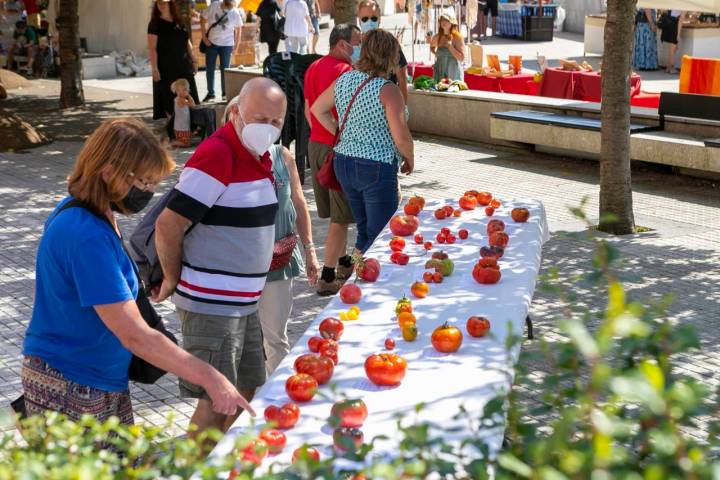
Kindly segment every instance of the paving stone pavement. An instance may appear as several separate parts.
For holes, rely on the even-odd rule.
[[[719,324],[720,318],[720,191],[717,185],[657,171],[639,169],[634,172],[634,201],[638,224],[654,228],[654,232],[612,239],[625,258],[620,273],[633,299],[656,299],[672,291],[676,297],[667,314],[674,322],[693,324],[699,332],[703,350],[681,358],[680,370],[716,389],[720,384]],[[567,233],[581,231],[583,226],[570,214],[568,207],[578,205],[583,197],[588,196],[587,210],[592,217],[598,209],[598,168],[595,162],[500,150],[442,139],[420,138],[416,140],[416,173],[401,180],[404,194],[418,193],[430,198],[456,198],[467,188],[487,189],[503,199],[541,198],[544,202],[553,236],[543,249],[543,272],[552,267],[557,268],[562,282],[567,285],[572,277],[590,269],[592,243]],[[45,219],[65,191],[65,178],[81,145],[77,142],[57,142],[27,153],[0,154],[0,342],[0,409],[21,392],[19,375],[22,340],[32,309],[35,253]],[[173,431],[181,433],[187,425],[195,404],[179,398],[176,378],[169,374],[154,386],[131,386],[137,422],[162,425],[171,414],[174,419]],[[295,342],[328,300],[315,296],[304,280],[294,283],[295,303],[289,327],[291,341]],[[538,291],[534,297],[531,313],[538,333],[551,341],[560,338],[556,326],[561,306],[555,298]],[[597,312],[605,308],[603,292],[589,285],[579,284],[573,287],[578,302]],[[326,224],[316,218],[311,188],[305,187],[312,211],[315,243],[322,246]],[[178,324],[170,304],[166,303],[159,308],[174,332],[178,333]],[[183,165],[191,151],[178,151],[175,156],[179,165]],[[696,435],[703,435],[706,418],[702,419]],[[540,376],[543,365],[529,365]],[[123,221],[123,227],[128,232],[133,222]],[[172,178],[163,183],[163,190],[173,183]],[[526,392],[531,397],[538,392]]]

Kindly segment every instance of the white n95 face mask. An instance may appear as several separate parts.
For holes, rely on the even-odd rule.
[[[272,145],[277,141],[281,134],[281,130],[272,125],[264,123],[246,123],[244,118],[240,117],[244,125],[242,129],[240,137],[243,144],[259,156],[265,154]]]

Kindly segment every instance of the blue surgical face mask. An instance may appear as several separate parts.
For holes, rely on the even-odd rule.
[[[354,64],[359,60],[361,52],[361,46],[359,45],[355,45],[357,46],[352,46],[353,50],[351,56],[351,62]]]
[[[368,19],[368,20],[364,22],[360,21],[360,28],[362,33],[367,33],[367,32],[378,28],[379,26],[379,21],[375,21]]]

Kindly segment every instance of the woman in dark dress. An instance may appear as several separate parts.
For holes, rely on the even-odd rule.
[[[190,83],[190,93],[196,104],[200,103],[194,76],[197,71],[197,62],[194,56],[192,45],[189,34],[182,24],[178,8],[174,0],[156,0],[154,5],[151,19],[147,31],[149,56],[152,68],[153,86],[153,119],[170,118],[174,111],[174,95],[171,90],[170,85],[179,78],[184,78]]]
[[[282,37],[282,28],[279,28],[278,21],[281,10],[276,0],[262,0],[256,13],[261,20],[260,27],[260,42],[268,43],[269,54],[276,53],[279,42]]]

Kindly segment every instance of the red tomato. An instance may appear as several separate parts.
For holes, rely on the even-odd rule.
[[[318,353],[320,345],[323,339],[324,338],[320,337],[314,336],[315,337],[311,337],[308,341],[308,347],[310,351],[314,353]]]
[[[309,462],[316,462],[320,460],[320,455],[319,451],[315,448],[307,445],[304,445],[294,450],[292,457],[292,462],[293,464],[301,460]]]
[[[397,258],[397,264],[400,265],[407,265],[409,261],[409,256],[406,254],[401,252],[401,253]]]
[[[464,240],[468,238],[469,234],[468,230],[464,229],[461,229],[458,231],[458,235],[460,239]]]
[[[492,207],[486,207],[485,210],[486,215],[488,216],[492,216],[494,213],[495,209]]]
[[[319,328],[320,333],[323,338],[332,339],[336,341],[340,339],[344,330],[343,322],[336,318],[328,317],[321,321]]]
[[[494,232],[499,231],[504,231],[505,229],[505,225],[503,221],[498,219],[493,219],[488,222],[487,229],[487,234],[490,235]]]
[[[357,428],[351,428],[341,427],[335,429],[333,433],[333,442],[336,449],[341,452],[350,451],[357,451],[362,445],[364,438],[363,432]]]
[[[478,316],[472,316],[467,319],[466,327],[468,334],[474,337],[484,337],[490,328],[490,323],[488,319],[484,317]]]
[[[414,240],[416,244],[423,244],[423,242],[424,240],[422,235],[421,234],[417,234],[414,236]]]
[[[501,273],[499,268],[485,267],[478,263],[474,267],[472,273],[473,277],[478,283],[483,284],[494,284],[500,281],[501,277]],[[492,257],[488,257],[481,260],[487,260]]]
[[[492,199],[492,194],[489,192],[479,192],[477,195],[478,204],[485,206],[489,205]]]
[[[425,272],[423,272],[423,281],[427,283],[432,283],[433,281],[433,272],[427,271]]]
[[[490,206],[494,208],[499,208],[501,205],[501,201],[498,199],[494,199],[490,202]]]
[[[419,204],[415,203],[409,203],[404,206],[404,213],[407,215],[411,215],[416,216],[420,213],[421,209]]]
[[[464,210],[472,210],[476,208],[477,204],[477,200],[475,196],[467,195],[462,196],[459,201],[459,206]]]
[[[393,236],[390,242],[390,247],[392,251],[401,251],[405,248],[406,244],[405,240],[403,237],[397,236]]]
[[[441,233],[439,233],[436,237],[437,244],[438,243],[445,243],[446,239],[445,235],[444,235]]]
[[[366,360],[364,365],[366,373],[369,379],[377,385],[386,386],[396,385],[400,383],[405,375],[407,367],[407,361],[402,357],[393,353],[382,353],[369,356]]]
[[[509,241],[509,235],[504,231],[496,231],[489,235],[489,243],[491,247],[493,246],[495,247],[506,248]]]
[[[337,344],[334,345],[330,344],[322,344],[319,352],[321,356],[329,358],[336,366],[338,363],[338,351]]]
[[[425,241],[423,245],[425,250],[429,250],[432,249],[433,245],[434,244],[430,241]]]
[[[284,433],[276,429],[268,429],[260,432],[259,438],[263,440],[267,444],[269,452],[272,455],[280,453],[284,448],[286,444],[286,437]]]
[[[433,274],[432,272],[432,282],[435,283],[442,283],[444,277],[443,277],[442,273],[438,272],[434,272]]]
[[[456,242],[456,238],[455,235],[451,234],[446,236],[446,243],[449,244],[453,244]]]
[[[251,440],[248,444],[243,450],[241,459],[245,462],[249,462],[254,464],[259,465],[266,456],[268,452],[268,445],[264,440],[257,438],[258,439]]]
[[[300,373],[290,376],[286,381],[285,388],[286,392],[291,399],[297,402],[306,402],[311,400],[317,392],[318,384],[315,378],[307,374]]]
[[[329,420],[330,425],[337,427],[361,427],[368,415],[367,407],[361,399],[352,399],[350,400],[343,400],[335,403],[332,407],[331,412],[331,416]]]
[[[447,214],[445,210],[441,208],[442,209],[439,209],[435,210],[434,215],[436,219],[441,220],[447,217]]]
[[[300,409],[295,403],[287,403],[279,408],[273,405],[268,406],[265,410],[264,415],[266,422],[273,424],[276,428],[283,429],[290,429],[296,424],[300,416]]]
[[[448,205],[445,206],[441,208],[445,211],[446,217],[452,216],[454,211],[454,209],[452,206]]]
[[[386,350],[393,350],[395,347],[395,341],[391,338],[387,338],[384,343]]]
[[[440,231],[440,233],[444,236],[450,235],[451,234],[451,230],[450,229],[446,227],[442,227]]]
[[[334,368],[334,364],[331,359],[321,355],[310,354],[300,355],[294,362],[294,367],[297,373],[304,373],[313,377],[319,385],[323,385],[329,381],[333,374]]]

